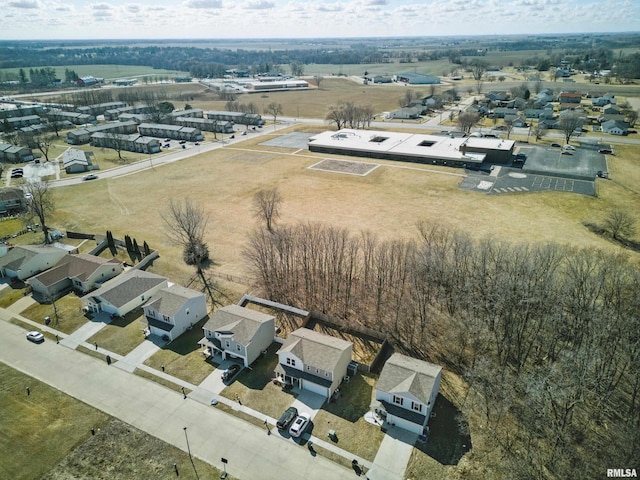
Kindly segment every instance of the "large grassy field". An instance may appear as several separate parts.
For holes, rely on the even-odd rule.
[[[70,65],[66,66],[60,66],[52,67],[56,72],[56,77],[64,80],[65,76],[65,69],[73,70],[80,76],[92,76],[110,80],[133,77],[137,78],[147,76],[166,76],[171,77],[188,75],[188,72],[184,72],[160,69],[155,69],[151,67],[131,65]],[[20,68],[2,68],[0,72],[2,76],[7,73],[18,75]],[[24,69],[28,75],[29,68]]]
[[[218,478],[220,474],[219,470],[195,458],[195,467],[191,465],[188,454],[103,413],[0,362],[0,479],[29,480],[36,479],[59,480],[78,478],[98,480],[126,480],[148,478],[175,478],[173,462],[177,463],[181,479]],[[25,393],[28,385],[30,394]],[[194,468],[201,477],[197,477]]]

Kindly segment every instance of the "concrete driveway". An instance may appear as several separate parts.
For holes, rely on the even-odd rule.
[[[412,453],[415,444],[418,438],[417,434],[405,430],[397,427],[391,427],[386,433],[379,448],[371,468],[366,475],[367,480],[402,480]]]
[[[302,390],[291,406],[295,407],[300,413],[305,412],[309,414],[312,422],[326,400],[323,396],[304,390]]]

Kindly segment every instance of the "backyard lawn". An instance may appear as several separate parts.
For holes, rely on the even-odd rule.
[[[104,327],[96,334],[86,341],[90,343],[96,343],[101,347],[124,356],[134,349],[145,340],[142,330],[147,326],[141,320],[143,316],[142,309],[135,309],[123,318],[117,317],[109,324]]]
[[[11,286],[8,286],[0,290],[0,308],[6,308],[24,296],[25,288],[19,288]]]
[[[198,342],[204,335],[202,328],[209,317],[205,317],[175,340],[171,342],[159,350],[144,362],[144,364],[160,371],[164,365],[166,373],[198,386],[209,374],[215,370],[215,366],[205,360]]]
[[[50,317],[51,321],[51,327],[67,334],[70,334],[86,323],[88,320],[81,311],[82,303],[77,295],[70,293],[55,301],[55,312],[53,304],[45,304],[35,303],[23,311],[21,315],[43,325],[45,317]]]

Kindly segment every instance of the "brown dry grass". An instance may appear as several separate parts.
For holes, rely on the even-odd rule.
[[[478,237],[491,236],[509,241],[558,242],[582,247],[595,246],[609,249],[615,247],[590,233],[582,226],[581,221],[597,219],[613,205],[631,205],[637,203],[637,194],[631,191],[640,172],[640,166],[633,158],[633,147],[621,148],[619,154],[610,160],[614,181],[599,181],[599,197],[553,192],[491,196],[458,189],[460,170],[383,161],[377,161],[384,166],[363,177],[307,169],[323,157],[306,151],[276,154],[271,147],[260,147],[264,137],[251,136],[243,143],[195,156],[187,160],[129,176],[56,190],[57,213],[55,221],[71,230],[101,232],[108,228],[118,237],[128,234],[160,250],[161,256],[154,266],[156,272],[170,274],[173,280],[185,284],[194,273],[182,263],[180,252],[167,238],[161,215],[170,198],[190,198],[199,202],[209,218],[206,239],[216,262],[215,271],[221,278],[230,275],[250,285],[242,253],[247,237],[256,225],[251,210],[252,196],[261,189],[278,188],[284,199],[281,223],[316,221],[346,228],[355,233],[364,230],[374,231],[383,239],[415,236],[417,221],[439,222]],[[453,173],[457,176],[439,174],[434,172]],[[640,220],[640,212],[632,212]]]

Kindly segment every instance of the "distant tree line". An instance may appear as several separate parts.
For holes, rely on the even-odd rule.
[[[419,225],[419,239],[383,241],[370,233],[352,234],[348,230],[312,223],[255,230],[245,251],[260,293],[269,299],[330,315],[348,324],[362,325],[386,332],[403,351],[443,364],[465,381],[458,402],[465,413],[483,425],[485,445],[469,453],[471,462],[476,458],[480,469],[464,478],[588,478],[605,465],[632,465],[640,455],[640,287],[640,272],[623,256],[592,249],[580,249],[550,244],[512,244],[492,238],[477,241],[462,233],[437,226]],[[483,465],[482,456],[497,449],[500,465]]]

